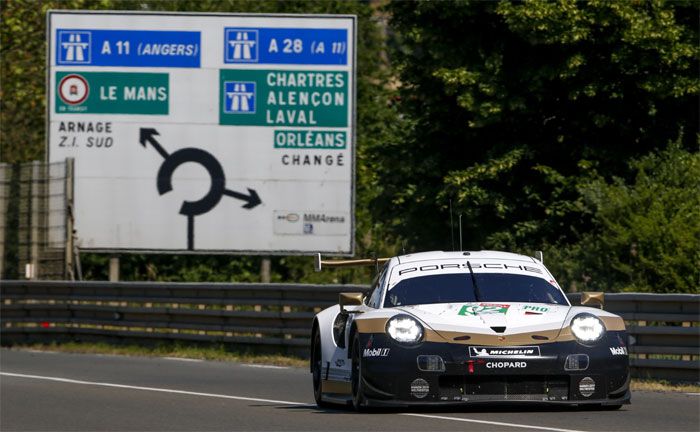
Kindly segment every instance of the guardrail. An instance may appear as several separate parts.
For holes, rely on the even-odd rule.
[[[640,378],[648,378],[700,382],[700,295],[690,294],[613,293],[605,294],[605,310],[619,315],[625,320],[629,337],[628,349],[630,354],[630,364],[633,376]],[[579,304],[580,294],[568,294],[569,300],[574,304]]]
[[[0,281],[0,342],[4,345],[23,343],[76,340],[91,341],[196,341],[266,347],[270,350],[307,356],[311,323],[315,313],[337,302],[338,293],[364,291],[368,287],[359,285],[253,284],[90,282],[25,281]],[[655,294],[615,293],[606,295],[606,310],[619,314],[626,320],[630,336],[629,353],[633,376],[638,377],[698,382],[700,370],[700,294]],[[569,294],[572,304],[578,303],[581,294]]]

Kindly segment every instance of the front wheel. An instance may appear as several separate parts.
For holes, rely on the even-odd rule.
[[[351,355],[352,361],[351,383],[352,395],[352,404],[354,409],[359,412],[366,410],[366,400],[364,393],[362,375],[362,361],[359,334],[356,333],[353,339]]]
[[[317,406],[324,408],[329,406],[329,404],[322,400],[322,359],[321,342],[320,331],[316,330],[313,341],[311,353],[312,357],[311,359],[313,386],[314,396]]]

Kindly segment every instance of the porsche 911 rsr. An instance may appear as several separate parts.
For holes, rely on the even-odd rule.
[[[627,336],[623,320],[618,316],[594,307],[572,306],[554,278],[540,260],[526,256],[502,252],[480,251],[476,252],[427,252],[382,259],[385,263],[368,293],[341,293],[339,304],[319,312],[313,320],[310,365],[316,402],[320,405],[331,403],[351,403],[358,410],[365,407],[489,403],[594,404],[614,409],[630,402]],[[584,297],[602,303],[602,293]],[[357,260],[338,264],[372,263],[376,260]],[[317,256],[317,269],[334,262],[323,262]]]

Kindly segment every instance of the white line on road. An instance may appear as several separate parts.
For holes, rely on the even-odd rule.
[[[110,383],[85,381],[58,377],[43,376],[4,372],[0,372],[0,376],[4,376],[60,382],[72,384],[96,386],[137,390],[176,394],[227,399],[275,404],[316,407],[315,405],[297,402],[276,400],[208,393],[171,389],[136,386]],[[454,417],[440,416],[409,413],[398,414],[401,415],[446,420],[493,425],[529,429],[541,430],[557,432],[584,432],[575,430],[555,428],[540,426],[489,421]]]
[[[696,396],[700,396],[700,393],[686,393],[686,395]]]
[[[242,364],[242,366],[255,368],[272,369],[289,369],[288,367],[280,366],[267,365],[255,364]]]
[[[187,358],[173,357],[163,357],[163,359],[170,360],[178,361],[191,362],[201,362],[204,360],[198,359]]]
[[[228,399],[266,403],[290,405],[301,405],[316,406],[298,402],[285,401],[257,398],[235,396],[220,394],[205,393],[171,389],[136,386],[109,383],[85,381],[56,377],[42,376],[21,374],[4,372],[0,372],[0,375],[5,376],[61,382],[73,384],[97,386],[138,390],[178,394]]]
[[[583,431],[567,429],[556,428],[541,426],[519,424],[499,422],[453,417],[409,413],[399,414],[400,415],[437,419],[464,422],[484,424],[499,426],[513,427],[520,428],[542,430],[561,432],[583,432]]]

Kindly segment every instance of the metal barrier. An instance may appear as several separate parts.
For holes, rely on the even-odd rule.
[[[634,377],[700,382],[700,295],[690,294],[613,293],[605,295],[605,310],[619,315],[625,320],[629,337],[630,366]],[[568,294],[569,300],[574,304],[579,304],[580,294]]]
[[[22,343],[76,340],[91,341],[189,341],[212,342],[250,346],[267,346],[271,350],[307,356],[311,323],[315,313],[337,302],[338,293],[365,291],[368,286],[354,285],[152,283],[28,281],[0,281],[0,337],[3,345]],[[655,294],[615,293],[606,295],[606,310],[619,314],[626,320],[630,339],[629,349],[632,374],[637,377],[698,382],[700,370],[700,294]],[[569,294],[572,304],[578,304],[580,294]]]

